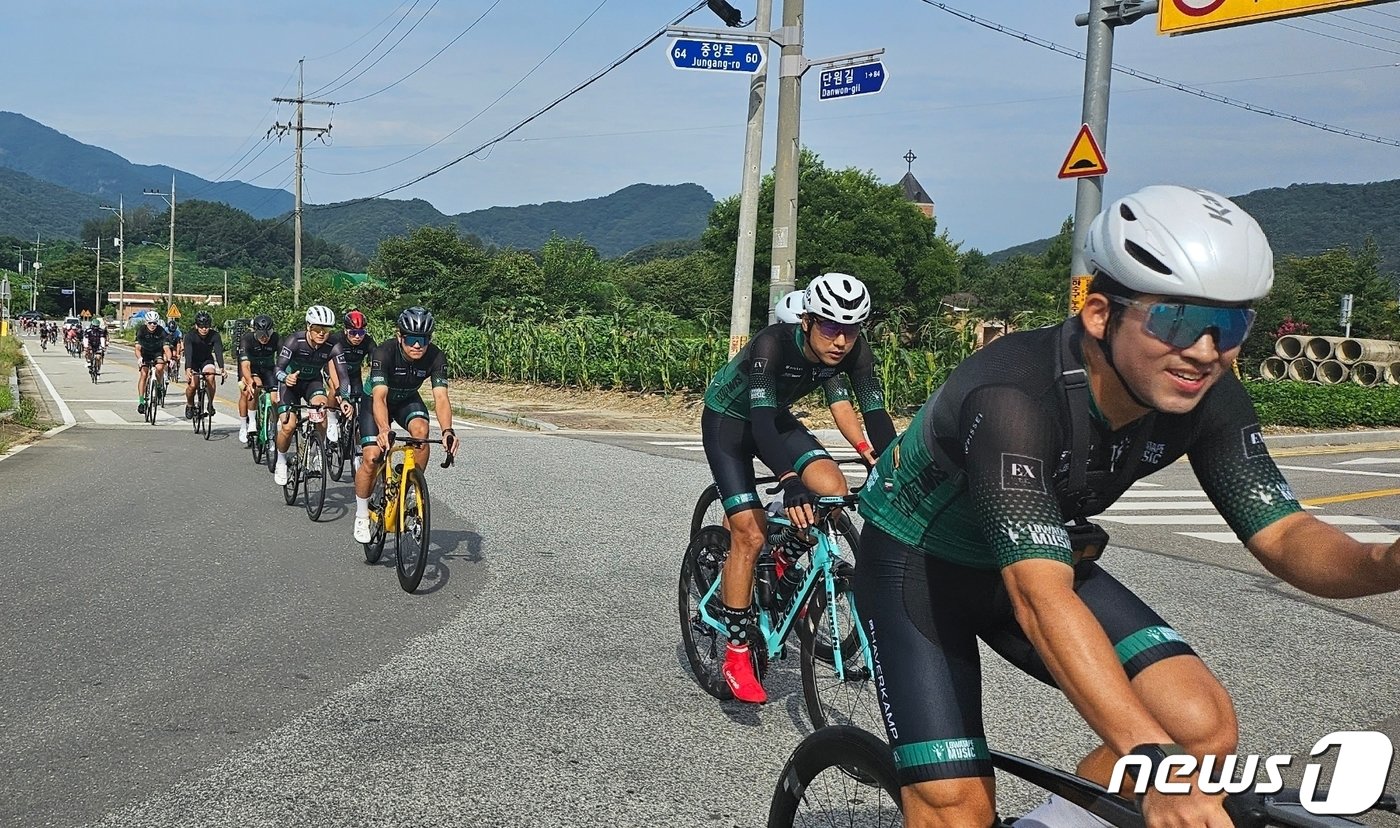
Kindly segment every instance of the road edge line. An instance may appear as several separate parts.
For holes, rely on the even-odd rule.
[[[72,412],[57,391],[43,370],[38,365],[29,351],[27,345],[21,345],[28,362],[42,382],[51,397],[58,407],[60,412],[64,419],[64,428],[76,425],[77,421]],[[60,433],[60,429],[54,429],[44,433],[45,437]]]

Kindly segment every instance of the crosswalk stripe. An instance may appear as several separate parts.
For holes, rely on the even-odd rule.
[[[1214,508],[1214,504],[1207,500],[1205,501],[1148,502],[1133,502],[1125,503],[1120,501],[1107,507],[1108,510],[1164,510],[1187,509],[1209,509]]]
[[[1172,497],[1200,497],[1205,494],[1200,490],[1159,490],[1137,491],[1130,489],[1124,493],[1122,497],[1129,498]]]
[[[1348,532],[1349,536],[1361,543],[1391,543],[1400,538],[1400,533],[1372,532]],[[1221,543],[1238,544],[1239,540],[1233,532],[1181,532],[1180,535]]]
[[[114,411],[103,409],[86,409],[85,412],[92,421],[99,424],[110,425],[119,425],[126,424],[127,421]]]

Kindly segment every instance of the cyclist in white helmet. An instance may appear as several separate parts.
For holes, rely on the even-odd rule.
[[[278,409],[281,416],[275,440],[277,456],[273,479],[279,486],[286,483],[288,474],[286,453],[299,418],[291,406],[304,402],[313,405],[327,405],[328,397],[322,377],[322,370],[336,370],[338,383],[343,387],[349,383],[342,364],[338,364],[332,359],[334,346],[328,339],[335,325],[335,314],[325,305],[312,305],[306,312],[306,329],[290,334],[283,342],[276,366],[276,377],[279,384]],[[329,442],[339,437],[336,411],[326,410],[325,437]]]
[[[829,401],[829,409],[837,428],[867,466],[873,465],[875,454],[872,446],[867,440],[862,424],[856,414],[845,379],[838,376],[831,381],[839,384],[843,390],[835,395],[835,399]],[[805,311],[805,290],[795,290],[785,295],[775,306],[774,313],[779,323],[790,324],[799,324]]]
[[[171,358],[171,347],[165,330],[162,326],[159,314],[153,310],[149,310],[144,313],[143,323],[137,326],[135,333],[135,354],[139,363],[137,386],[138,394],[138,413],[145,415],[148,404],[154,404],[146,398],[145,393],[147,380],[152,367],[158,371],[164,371],[167,363]]]
[[[1094,277],[1082,312],[1058,326],[1005,335],[960,364],[878,462],[861,494],[861,555],[855,578],[857,604],[879,659],[883,716],[900,777],[906,826],[989,826],[995,821],[993,771],[982,721],[978,638],[1018,668],[1063,692],[1103,742],[1078,764],[1078,773],[1106,786],[1118,757],[1142,756],[1154,771],[1173,754],[1224,755],[1236,752],[1238,727],[1230,696],[1179,632],[1095,562],[1109,538],[1087,519],[1104,511],[1135,481],[1188,456],[1202,488],[1246,547],[1269,571],[1305,592],[1338,598],[1400,589],[1400,545],[1364,544],[1303,511],[1265,446],[1252,402],[1231,369],[1273,278],[1272,252],[1259,224],[1230,200],[1206,190],[1154,185],[1112,203],[1090,225],[1084,251]],[[1186,795],[1145,794],[1146,825],[1229,826],[1220,799],[1194,788]],[[1017,825],[1093,825],[1093,817],[1054,797]]]
[[[753,458],[759,457],[781,481],[786,512],[799,528],[812,524],[814,496],[844,494],[847,486],[840,469],[816,438],[791,415],[790,405],[821,385],[830,404],[850,397],[852,387],[864,414],[875,454],[894,438],[894,429],[874,367],[874,354],[859,331],[871,312],[871,296],[863,283],[849,274],[827,273],[812,280],[805,292],[800,323],[771,325],[759,332],[715,377],[706,392],[701,424],[703,445],[728,518],[733,546],[724,566],[718,612],[729,632],[722,674],[735,698],[756,704],[768,698],[752,667],[748,647],[752,632],[751,601],[754,567],[766,530],[765,512],[756,492]],[[843,374],[850,378],[850,386],[838,380]]]

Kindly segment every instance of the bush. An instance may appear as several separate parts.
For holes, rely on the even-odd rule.
[[[1310,428],[1379,427],[1400,425],[1400,386],[1384,386],[1368,388],[1348,383],[1326,386],[1289,381],[1269,382],[1246,380],[1244,384],[1255,404],[1261,424]]]

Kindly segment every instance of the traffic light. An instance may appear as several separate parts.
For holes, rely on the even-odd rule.
[[[729,27],[738,27],[742,26],[742,16],[740,11],[724,0],[707,0],[707,6],[713,12]]]

